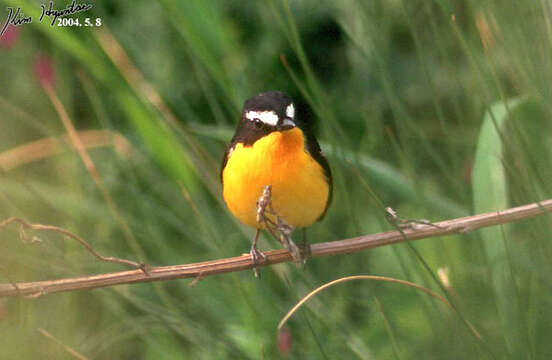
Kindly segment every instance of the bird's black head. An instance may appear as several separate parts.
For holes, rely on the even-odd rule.
[[[276,91],[272,91],[260,94],[245,101],[237,131],[234,140],[237,142],[243,142],[245,146],[251,145],[257,140],[266,135],[274,131],[283,131],[288,130],[296,126],[295,117],[295,108],[291,98],[282,92]]]

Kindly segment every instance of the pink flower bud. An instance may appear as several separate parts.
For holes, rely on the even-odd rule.
[[[291,349],[292,343],[292,337],[290,332],[289,329],[285,328],[280,331],[279,331],[278,335],[277,346],[279,351],[282,356],[287,356]]]
[[[19,35],[19,31],[20,31],[18,27],[12,25],[8,25],[5,31],[0,37],[0,47],[4,48],[4,49],[8,50],[17,42]]]
[[[55,80],[55,72],[52,63],[51,59],[46,55],[42,54],[38,56],[38,57],[33,66],[35,75],[38,79],[40,83],[43,87],[53,87]]]

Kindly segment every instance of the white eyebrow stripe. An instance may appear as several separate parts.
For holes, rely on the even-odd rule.
[[[279,119],[277,114],[273,111],[263,111],[259,112],[255,111],[249,111],[245,114],[246,118],[252,121],[256,119],[258,119],[264,123],[268,125],[275,126],[277,125]]]
[[[286,116],[292,119],[294,118],[295,112],[294,106],[293,104],[289,104],[286,109]]]

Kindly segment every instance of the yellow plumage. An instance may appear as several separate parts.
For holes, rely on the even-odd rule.
[[[330,191],[328,182],[323,169],[305,150],[305,140],[303,132],[297,126],[289,130],[272,132],[256,141],[252,146],[245,146],[241,143],[237,143],[229,155],[226,165],[222,173],[223,187],[223,196],[231,212],[243,223],[255,228],[264,228],[256,220],[257,202],[266,184],[272,186],[272,205],[276,213],[287,223],[295,227],[306,227],[315,222],[323,213],[326,207]]]

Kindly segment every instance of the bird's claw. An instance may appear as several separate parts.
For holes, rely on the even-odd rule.
[[[303,266],[304,265],[305,265],[307,261],[307,260],[311,255],[311,245],[305,242],[300,243],[302,244],[297,245],[300,251],[300,260]]]
[[[250,254],[252,262],[254,266],[253,269],[255,277],[258,278],[260,277],[260,273],[258,268],[259,267],[255,266],[261,263],[261,259],[264,261],[266,259],[266,255],[255,247],[251,247]]]
[[[260,261],[258,261],[262,258],[264,260],[266,259],[266,255],[255,247],[252,247],[250,251],[251,258],[253,263],[256,264],[260,264]]]

